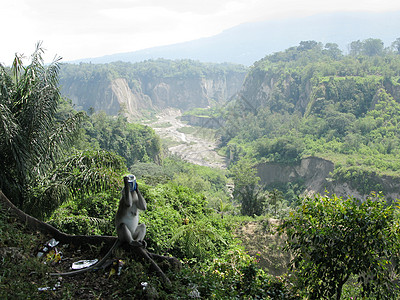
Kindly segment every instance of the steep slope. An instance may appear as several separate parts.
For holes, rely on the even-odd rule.
[[[173,61],[162,60],[158,61],[150,61],[137,64],[120,63],[113,65],[95,65],[91,64],[69,65],[63,65],[60,80],[62,95],[71,99],[77,110],[94,111],[102,110],[111,115],[115,115],[124,110],[128,116],[135,118],[140,117],[144,111],[148,111],[170,107],[185,110],[198,107],[206,107],[225,102],[240,90],[242,84],[247,71],[243,66],[233,65],[212,65],[189,61]]]
[[[262,163],[257,166],[258,174],[263,184],[269,185],[274,184],[286,184],[290,182],[296,182],[300,181],[304,182],[305,189],[303,194],[310,195],[318,193],[323,194],[327,191],[335,194],[340,197],[353,196],[360,199],[366,198],[369,194],[350,181],[346,182],[342,180],[334,180],[332,177],[335,167],[334,162],[316,157],[307,157],[296,163],[289,164],[275,163]],[[400,184],[397,177],[373,174],[369,174],[371,180],[380,186],[381,189],[389,199],[400,199]]]
[[[398,51],[387,51],[379,39],[369,39],[355,44],[361,47],[352,47],[351,55],[342,55],[336,46],[332,47],[313,41],[301,42],[299,46],[271,55],[255,63],[248,74],[238,97],[228,105],[222,136],[227,155],[233,163],[248,154],[261,163],[258,167],[263,183],[287,184],[300,178],[308,190],[322,193],[326,190],[345,196],[350,194],[361,198],[370,193],[381,191],[391,199],[398,198],[400,187],[397,183],[399,177],[400,111],[400,56]],[[318,161],[309,157],[320,157],[329,162],[322,173],[312,165]]]

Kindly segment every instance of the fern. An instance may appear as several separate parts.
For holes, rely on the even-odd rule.
[[[217,247],[215,246],[219,243],[225,245],[227,244],[224,238],[218,233],[217,229],[210,224],[207,220],[200,220],[200,221],[179,227],[176,232],[170,240],[171,245],[180,247],[182,251],[186,258],[195,258],[204,259],[208,257],[211,252],[217,252]]]

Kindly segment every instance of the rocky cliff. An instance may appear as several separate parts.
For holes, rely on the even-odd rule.
[[[290,112],[296,110],[304,113],[310,100],[311,90],[311,83],[307,81],[300,85],[296,78],[289,74],[284,75],[279,72],[275,73],[261,70],[254,70],[247,76],[240,93],[245,103],[251,110],[255,110],[261,107],[269,106],[273,109],[277,109],[280,104],[275,102],[283,100],[290,103],[287,108]]]
[[[342,197],[353,196],[359,199],[364,199],[369,195],[359,190],[351,182],[337,181],[333,180],[331,176],[335,166],[333,162],[317,157],[308,157],[303,159],[298,164],[266,163],[262,163],[257,166],[258,175],[261,179],[261,182],[266,185],[281,183],[295,182],[299,180],[303,181],[306,188],[304,192],[305,195],[311,195],[317,193],[323,194],[327,191],[332,194]],[[400,184],[397,179],[389,176],[376,176],[372,180],[378,184],[386,197],[390,199],[395,199],[400,198]]]
[[[62,69],[60,81],[62,95],[71,99],[77,109],[88,111],[94,109],[94,111],[104,110],[107,114],[115,115],[123,109],[129,116],[139,117],[143,111],[171,107],[180,109],[184,111],[194,108],[204,108],[217,103],[222,103],[226,101],[240,90],[247,71],[241,68],[237,70],[221,71],[216,65],[210,72],[210,68],[205,72],[201,72],[201,66],[196,65],[200,70],[184,73],[168,73],[164,70],[154,70],[155,62],[150,69],[141,69],[136,71],[134,65],[122,65],[123,72],[117,66],[99,67],[87,65],[64,66],[65,70]],[[177,65],[171,64],[171,68]],[[128,67],[133,69],[127,71]]]
[[[240,93],[243,104],[252,111],[256,111],[258,108],[268,106],[272,111],[289,113],[298,112],[304,115],[318,113],[325,109],[327,105],[334,103],[344,112],[351,112],[358,118],[374,107],[381,91],[388,93],[396,100],[400,102],[400,81],[397,77],[387,78],[381,75],[365,76],[361,75],[339,76],[336,75],[324,76],[319,75],[316,71],[301,72],[295,69],[288,71],[283,68],[269,69],[254,68],[247,75]],[[349,104],[347,106],[342,103],[345,101]]]
[[[297,164],[267,163],[262,163],[257,166],[258,175],[261,179],[262,183],[268,185],[275,183],[286,183],[296,181],[300,179],[303,180],[306,187],[306,193],[323,193],[327,185],[330,174],[334,169],[334,164],[327,160],[315,157],[309,157],[303,159]]]
[[[164,78],[141,80],[143,92],[150,97],[154,106],[161,108],[172,107],[184,110],[201,107],[202,108],[210,106],[215,103],[222,103],[228,99],[240,90],[244,74],[236,74],[238,75],[229,77],[221,75],[212,75],[208,77],[171,78]]]

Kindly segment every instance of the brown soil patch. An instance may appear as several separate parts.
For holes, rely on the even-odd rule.
[[[287,271],[287,265],[291,257],[282,249],[285,242],[283,237],[274,232],[280,220],[272,219],[268,220],[247,222],[241,225],[236,232],[236,236],[240,239],[248,252],[251,256],[256,257],[260,267],[264,269],[269,273],[277,276],[281,275]]]

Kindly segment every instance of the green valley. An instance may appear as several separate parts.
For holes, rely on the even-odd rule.
[[[18,55],[11,67],[0,66],[0,263],[0,298],[114,299],[396,299],[399,295],[400,218],[399,213],[400,182],[400,40],[393,41],[392,48],[384,48],[382,41],[373,38],[350,43],[348,54],[343,54],[336,44],[304,41],[297,46],[267,56],[247,68],[240,65],[202,63],[190,60],[150,60],[139,63],[81,64],[61,64],[58,59],[48,65],[43,63],[40,43],[27,65]],[[165,258],[158,264],[171,283],[170,286],[127,246],[115,251],[107,268],[70,277],[50,277],[48,273],[63,272],[75,261],[102,257],[116,233],[114,222],[124,175],[136,174],[139,189],[147,203],[147,210],[140,213],[140,222],[146,224],[145,252],[154,258]],[[51,238],[42,221],[67,234],[72,243],[62,242],[44,256],[36,255]],[[37,227],[29,225],[25,213],[37,218]],[[18,214],[7,199],[24,212]]]

